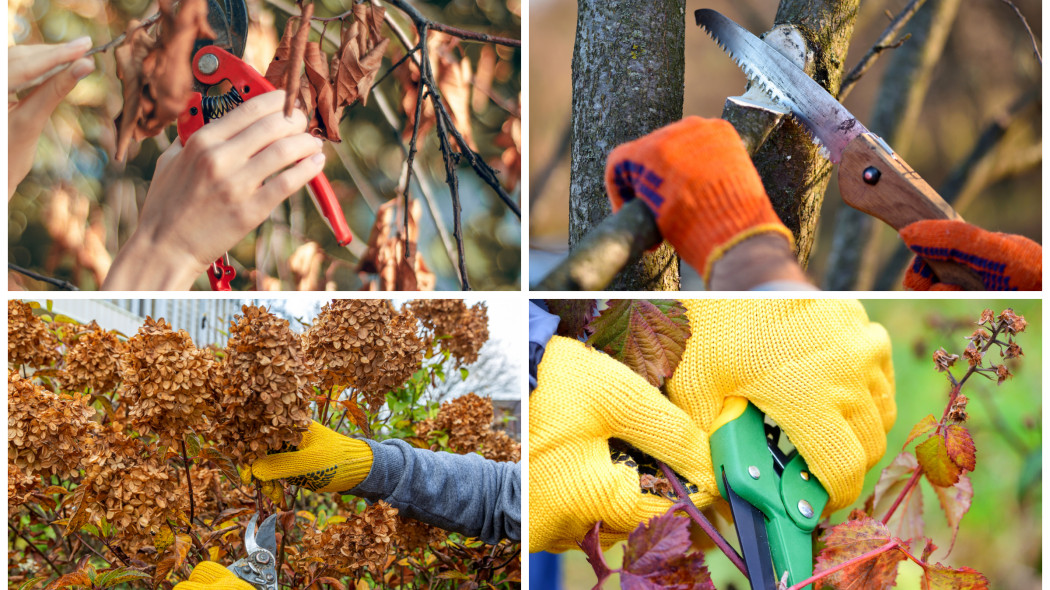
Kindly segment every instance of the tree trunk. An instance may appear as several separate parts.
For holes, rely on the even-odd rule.
[[[795,237],[794,248],[799,262],[804,269],[808,264],[821,204],[832,168],[801,124],[791,118],[776,128],[762,147],[754,155],[753,160],[776,212]],[[781,0],[774,24],[794,26],[806,39],[814,55],[814,70],[806,72],[833,95],[837,94],[841,81],[843,66],[856,19],[859,0]]]
[[[683,113],[685,9],[685,0],[654,2],[635,0],[578,0],[578,18],[573,63],[572,129],[570,203],[570,251],[582,240],[589,230],[611,214],[611,209],[605,190],[604,173],[607,156],[614,147],[680,119]],[[640,261],[627,267],[608,288],[614,290],[677,290],[679,286],[678,258],[672,248],[665,243],[654,252],[645,254]]]
[[[939,61],[960,4],[962,0],[928,0],[918,11],[902,32],[911,36],[902,46],[891,51],[868,127],[872,132],[883,137],[890,146],[906,160],[912,137],[928,89],[934,66]],[[868,215],[849,207],[843,207],[837,215],[827,269],[823,283],[825,289],[834,290],[871,289],[874,278],[874,246],[880,222]]]

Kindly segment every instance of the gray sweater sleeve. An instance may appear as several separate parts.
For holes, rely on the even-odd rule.
[[[461,455],[416,448],[401,440],[367,441],[373,452],[373,463],[368,476],[357,486],[346,492],[371,500],[383,500],[398,509],[401,514],[444,529],[475,537],[493,545],[503,539],[520,542],[521,508],[521,479],[519,463],[491,461],[476,454]]]

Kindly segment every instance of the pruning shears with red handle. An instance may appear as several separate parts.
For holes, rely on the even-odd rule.
[[[194,78],[193,91],[188,105],[180,115],[177,122],[178,135],[184,146],[192,134],[209,122],[223,116],[246,100],[275,89],[265,78],[239,57],[243,54],[248,21],[244,0],[226,0],[224,7],[218,0],[208,0],[208,21],[216,35],[214,40],[203,39],[197,40],[191,64]],[[322,171],[308,183],[309,192],[332,230],[340,246],[344,246],[352,242],[352,234],[348,226],[340,204],[327,178]],[[225,255],[213,263],[209,269],[209,280],[213,290],[228,291],[236,273]],[[224,94],[210,95],[211,89],[227,83],[230,87]]]

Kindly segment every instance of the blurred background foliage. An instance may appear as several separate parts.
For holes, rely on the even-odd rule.
[[[158,157],[176,135],[174,127],[132,149],[125,166],[111,161],[115,138],[113,120],[123,104],[112,51],[96,55],[96,72],[82,81],[54,114],[41,139],[32,171],[9,203],[9,262],[69,281],[83,289],[97,289],[110,260],[133,232]],[[326,173],[336,191],[355,237],[350,253],[340,247],[303,190],[274,211],[268,221],[229,252],[239,273],[233,289],[295,289],[299,275],[287,261],[308,240],[320,244],[320,285],[347,291],[363,287],[354,267],[367,242],[379,205],[400,194],[405,156],[402,141],[407,119],[401,106],[404,89],[394,73],[375,86],[366,107],[358,103],[346,110],[341,126],[342,143],[326,143]],[[453,90],[469,94],[472,130],[480,155],[499,172],[505,189],[517,200],[519,193],[521,49],[462,40],[446,53],[451,59],[469,61],[470,77],[461,77]],[[520,275],[520,222],[464,161],[458,166],[467,265],[473,289],[517,289]],[[97,47],[122,33],[130,19],[143,19],[158,10],[153,0],[9,0],[9,44],[60,43],[88,34]],[[428,18],[445,24],[504,37],[520,38],[521,0],[441,0],[415,4]],[[299,13],[291,0],[247,0],[251,22],[244,59],[263,73],[273,56],[289,10]],[[451,240],[453,214],[437,137],[432,129],[420,143],[417,157],[425,177],[413,183],[413,196],[422,199],[421,190],[428,193]],[[437,290],[459,289],[456,272],[425,200],[418,244],[427,265],[437,276]],[[317,0],[316,15],[333,16],[350,9],[350,0]],[[383,30],[392,40],[380,76],[405,52],[387,27]],[[9,272],[11,289],[46,289],[46,284]],[[397,9],[386,6],[414,42],[414,27]],[[203,274],[194,287],[209,288]]]
[[[952,537],[934,493],[925,482],[922,486],[926,533],[939,547],[930,560],[955,567],[967,566],[984,574],[995,590],[1036,590],[1041,588],[1042,524],[1042,302],[1038,300],[863,300],[870,319],[884,325],[892,340],[898,419],[888,435],[886,456],[866,475],[864,491],[853,507],[832,514],[832,523],[844,522],[851,508],[859,508],[872,492],[881,472],[899,453],[912,427],[930,413],[940,418],[951,390],[945,375],[936,371],[931,354],[942,346],[949,353],[962,355],[983,309],[990,308],[997,314],[1009,307],[1026,318],[1029,327],[1015,339],[1024,351],[1024,356],[1006,363],[1015,376],[998,386],[992,381],[973,376],[961,390],[970,398],[968,423],[977,451],[977,468],[970,475],[974,490],[973,505],[962,521],[953,552],[945,557]],[[741,574],[714,548],[704,556],[718,590],[743,590],[749,587]],[[581,551],[564,552],[565,589],[592,588],[595,576]],[[900,568],[896,586],[902,590],[920,590],[921,569],[907,560]],[[611,567],[619,567],[623,557],[622,542],[605,552]],[[732,525],[716,517],[724,534],[736,546]],[[953,374],[961,378],[965,368],[957,364]],[[619,587],[614,580],[605,587]],[[991,363],[1000,363],[997,353]]]
[[[952,171],[972,150],[984,130],[994,122],[1012,122],[989,161],[971,171],[977,183],[968,187],[955,206],[966,220],[992,231],[1016,233],[1041,242],[1041,66],[1033,54],[1031,39],[1011,7],[1000,0],[967,0],[961,3],[941,59],[935,65],[910,146],[894,146],[933,188],[940,190]],[[570,171],[567,136],[571,107],[571,65],[576,23],[575,4],[550,0],[530,1],[530,86],[543,91],[531,93],[529,135],[530,281],[536,282],[567,252]],[[720,117],[726,97],[744,94],[747,79],[730,58],[694,23],[692,12],[700,8],[714,8],[758,35],[771,28],[780,0],[707,0],[686,3],[684,116]],[[885,13],[898,14],[910,0],[865,0],[860,3],[844,71],[849,71],[874,44],[890,21]],[[839,196],[835,173],[824,200],[807,275],[819,285],[826,269],[838,210],[845,206]],[[863,122],[869,123],[890,57],[886,52],[860,80],[843,104]],[[892,229],[876,221],[875,243],[864,263],[871,273],[887,259],[899,242]],[[1012,0],[1027,19],[1037,39],[1041,40],[1042,6],[1038,0]],[[682,291],[704,288],[694,270],[682,267]],[[1027,93],[1037,95],[1020,114],[1008,116],[1011,106]]]

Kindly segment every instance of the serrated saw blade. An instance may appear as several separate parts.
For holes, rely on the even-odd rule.
[[[832,163],[839,163],[846,146],[856,137],[869,131],[858,120],[821,86],[775,49],[736,23],[714,10],[700,9],[695,12],[696,21],[738,65],[752,82],[758,85],[776,101],[784,105],[809,131],[817,142],[827,149]]]

